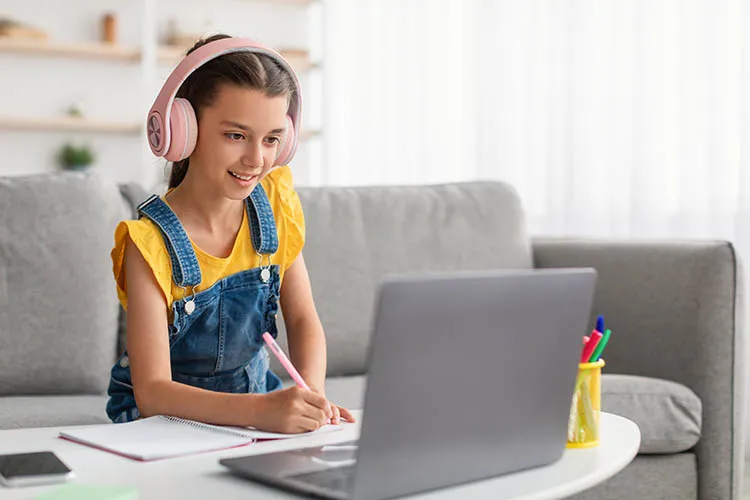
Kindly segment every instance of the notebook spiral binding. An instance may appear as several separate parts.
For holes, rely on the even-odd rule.
[[[180,418],[178,417],[161,415],[160,418],[172,422],[214,432],[222,433],[230,435],[248,438],[254,442],[258,439],[249,436],[245,433],[241,431],[219,426],[204,423]]]

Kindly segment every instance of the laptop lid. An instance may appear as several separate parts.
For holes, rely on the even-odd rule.
[[[368,354],[368,377],[357,460],[354,499],[375,500],[444,487],[547,464],[559,459],[565,447],[567,423],[583,336],[588,330],[596,277],[594,269],[559,269],[551,270],[465,272],[391,278],[381,285],[374,318],[374,332]]]

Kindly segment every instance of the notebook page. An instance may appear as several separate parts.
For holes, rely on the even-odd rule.
[[[242,436],[218,431],[207,426],[179,422],[156,416],[126,423],[110,424],[63,431],[59,435],[68,439],[140,460],[151,460],[219,450],[252,443],[253,437],[248,435]]]

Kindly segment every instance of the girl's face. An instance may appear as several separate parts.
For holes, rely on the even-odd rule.
[[[288,104],[286,96],[268,97],[261,91],[230,85],[219,86],[215,101],[211,106],[205,107],[200,112],[196,147],[190,158],[190,167],[207,186],[233,200],[244,200],[270,170],[279,152],[285,128]]]

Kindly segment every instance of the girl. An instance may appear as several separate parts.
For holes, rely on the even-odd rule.
[[[309,278],[301,251],[304,241],[304,218],[288,166],[278,164],[289,160],[296,148],[300,101],[297,78],[282,57],[250,41],[218,34],[196,44],[166,82],[149,115],[149,142],[154,153],[173,161],[169,189],[163,197],[152,196],[139,206],[140,220],[121,222],[116,230],[112,260],[119,298],[127,313],[127,350],[112,368],[107,413],[112,422],[124,422],[160,413],[209,423],[254,427],[268,431],[296,433],[314,430],[328,420],[337,425],[341,417],[354,421],[348,410],[329,403],[325,396],[326,350],[323,330],[315,309]],[[286,320],[291,360],[312,390],[308,391],[296,386],[282,390],[280,380],[269,368],[269,360],[261,336],[265,331],[277,336],[276,317],[280,301]]]

